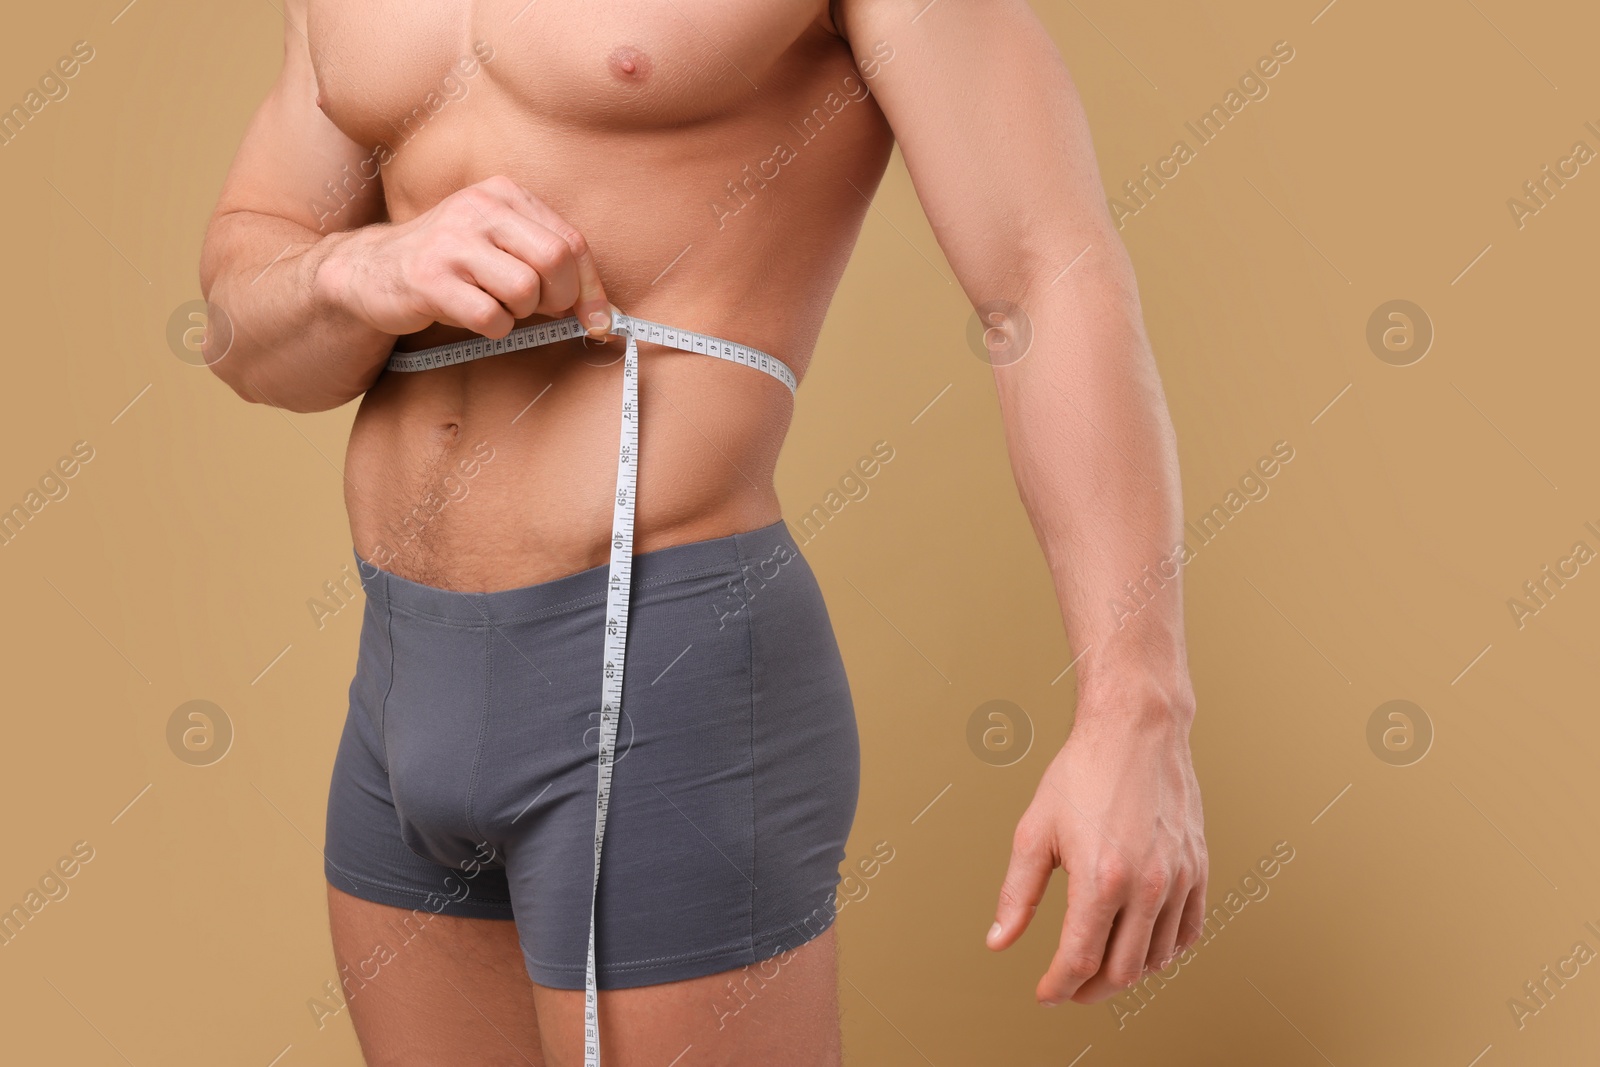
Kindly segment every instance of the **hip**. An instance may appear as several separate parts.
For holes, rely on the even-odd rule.
[[[833,922],[834,894],[859,796],[860,752],[853,703],[821,591],[782,522],[635,556],[624,676],[597,908],[599,986],[615,988],[685,979],[750,964],[815,937]],[[367,599],[357,668],[330,792],[326,854],[330,882],[366,900],[478,917],[515,918],[530,976],[546,986],[578,989],[584,986],[586,920],[595,901],[593,873],[601,678],[618,666],[604,660],[607,567],[497,593],[461,594],[409,581],[374,567],[357,555]]]

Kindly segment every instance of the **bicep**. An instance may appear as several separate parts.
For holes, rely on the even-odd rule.
[[[221,229],[252,216],[283,220],[319,236],[364,225],[383,218],[383,196],[377,156],[346,136],[317,106],[318,87],[306,37],[306,0],[291,0],[285,5],[284,58],[281,73],[252,117],[224,181],[207,236],[207,252],[213,254],[213,238]],[[209,276],[209,255],[202,255],[202,278]]]
[[[1063,253],[1114,236],[1083,107],[1062,58],[1026,0],[965,0],[928,4],[926,0],[840,0],[843,29],[865,74],[869,61],[877,67],[869,83],[896,137],[919,198],[940,243],[970,297],[984,298],[972,290],[1006,284],[1021,271],[1047,270]]]

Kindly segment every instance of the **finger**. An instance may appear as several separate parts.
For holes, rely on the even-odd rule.
[[[1055,857],[1053,849],[1044,838],[1019,823],[1007,871],[1000,890],[996,918],[986,938],[986,943],[991,950],[1003,950],[1016,941],[1028,926],[1047,887],[1049,878],[1055,867]]]
[[[492,203],[480,209],[490,238],[495,246],[529,266],[540,276],[540,287],[536,307],[525,313],[559,314],[572,307],[580,288],[577,266],[568,243],[557,233],[502,204]]]
[[[1131,903],[1120,912],[1114,921],[1105,957],[1099,971],[1075,991],[1070,999],[1081,1004],[1097,1003],[1130,988],[1145,972],[1144,964],[1150,947],[1153,926],[1158,916],[1160,900],[1151,903],[1151,896],[1136,889]]]
[[[603,336],[611,329],[613,308],[606,294],[587,240],[580,231],[546,204],[512,182],[510,187],[496,187],[495,191],[510,207],[558,237],[566,245],[566,257],[573,270],[575,290],[569,303],[562,304],[556,311],[571,309],[593,336]]]
[[[534,314],[540,303],[545,284],[538,271],[519,258],[495,248],[485,248],[471,254],[462,265],[462,271],[467,280],[476,285],[499,303],[515,318],[520,319]]]
[[[1099,971],[1105,955],[1113,921],[1126,897],[1128,878],[1121,867],[1110,867],[1092,874],[1092,868],[1079,872],[1068,869],[1068,905],[1059,946],[1046,973],[1036,987],[1036,995],[1042,1003],[1057,1004],[1067,999]]]
[[[507,336],[515,324],[513,316],[495,299],[476,285],[464,280],[457,279],[445,282],[430,294],[434,303],[432,313],[434,320],[442,324],[461,327],[487,337],[496,338]]]
[[[1151,932],[1149,949],[1145,962],[1145,969],[1152,971],[1164,970],[1177,953],[1177,940],[1179,925],[1189,895],[1189,886],[1185,883],[1178,883],[1168,897],[1157,917]]]
[[[571,251],[577,274],[578,295],[573,307],[574,312],[582,322],[589,326],[591,335],[603,337],[612,327],[614,309],[605,292],[587,240],[575,229],[564,236]]]
[[[1176,950],[1181,953],[1192,947],[1202,934],[1205,917],[1206,891],[1206,882],[1203,876],[1201,881],[1191,890],[1185,903],[1179,924],[1176,942]]]

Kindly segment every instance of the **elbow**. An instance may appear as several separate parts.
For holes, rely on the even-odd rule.
[[[211,366],[213,373],[232,389],[239,397],[249,403],[262,405],[301,414],[319,413],[339,408],[362,394],[356,393],[350,395],[290,389],[282,390],[276,384],[267,382],[259,372],[253,372],[248,362],[235,360],[229,369],[224,370],[227,359]]]
[[[298,413],[314,413],[338,408],[365,392],[365,386],[352,391],[346,384],[334,383],[335,388],[318,387],[297,377],[272,349],[240,336],[220,306],[208,302],[205,313],[206,322],[198,346],[187,346],[213,375],[247,403],[264,405]]]
[[[203,314],[203,323],[200,327],[198,345],[192,345],[186,341],[184,347],[198,357],[199,362],[240,397],[250,403],[266,403],[265,396],[254,380],[259,376],[252,371],[258,364],[238,341],[233,332],[230,321],[220,307],[207,300]]]
[[[270,406],[276,406],[271,403],[265,394],[244,377],[236,373],[224,372],[216,366],[211,366],[213,373],[241,399],[250,404],[264,404]]]
[[[221,363],[209,365],[211,370],[221,380],[240,398],[251,404],[264,404],[268,403],[264,394],[248,381],[246,377],[231,370],[227,371],[221,370]]]
[[[237,349],[234,324],[220,303],[213,299],[221,285],[221,262],[216,243],[208,231],[199,260],[198,279],[204,309],[190,312],[189,319],[199,328],[186,331],[182,343],[184,349],[188,352],[243,399],[251,403],[261,402],[259,395],[249,389],[245,380],[246,360]],[[179,352],[180,357],[192,363],[196,360]]]
[[[248,403],[259,404],[297,413],[313,413],[335,409],[354,397],[308,392],[292,388],[284,389],[278,383],[267,380],[259,360],[247,358],[243,352],[229,352],[223,357],[207,363],[208,368],[239,397]]]

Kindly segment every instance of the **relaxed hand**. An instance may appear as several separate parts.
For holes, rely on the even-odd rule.
[[[1080,706],[1077,721],[1066,744],[1048,767],[1035,796],[1018,824],[994,926],[986,940],[991,949],[1002,950],[1017,940],[1029,924],[1055,867],[1066,869],[1068,904],[1059,947],[1036,989],[1037,1000],[1050,1006],[1068,999],[1084,1004],[1102,1001],[1126,989],[1150,970],[1159,970],[1196,940],[1203,919],[1208,868],[1200,795],[1189,752],[1187,718],[1176,713],[1150,715]]]

